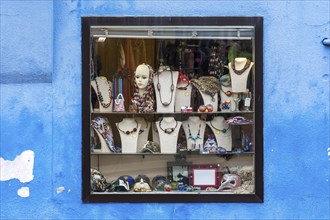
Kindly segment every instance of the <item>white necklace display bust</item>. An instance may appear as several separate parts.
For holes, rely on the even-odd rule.
[[[121,138],[122,153],[137,153],[137,148],[138,134],[140,130],[141,126],[135,119],[131,118],[123,118],[121,122],[117,123],[116,124],[118,130]]]
[[[163,117],[161,120],[156,122],[156,124],[159,136],[161,153],[176,153],[177,151],[177,143],[178,135],[182,122],[178,121],[176,121],[174,117]]]
[[[235,71],[236,70],[239,70],[237,71],[244,69],[245,66],[249,59],[242,57],[238,58],[235,58],[234,62],[235,66],[235,70],[232,68],[232,63],[230,63],[228,64],[230,76],[231,78],[232,88],[232,92],[239,93],[243,92],[247,92],[247,80],[251,69],[254,64],[253,62],[250,62],[250,64],[244,72],[240,74],[235,73]]]
[[[198,150],[203,147],[204,139],[204,135],[206,124],[207,123],[203,120],[202,120],[197,116],[192,116],[188,118],[188,120],[182,122],[182,125],[186,136],[187,142],[187,150]]]
[[[228,125],[225,121],[224,117],[220,116],[217,116],[212,119],[212,120],[207,122],[208,125],[212,130],[217,142],[218,147],[220,147],[224,148],[228,151],[231,151],[232,149],[232,137],[230,125]]]

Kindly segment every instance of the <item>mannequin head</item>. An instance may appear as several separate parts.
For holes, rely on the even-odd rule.
[[[147,88],[150,76],[150,72],[149,67],[145,64],[141,64],[136,68],[135,75],[135,82],[137,86],[138,89],[143,91]]]
[[[153,70],[151,66],[143,63],[136,68],[134,81],[135,87],[135,91],[133,95],[132,103],[135,107],[133,108],[137,108],[137,112],[153,112],[154,110],[154,102],[155,102],[154,98],[153,77]]]

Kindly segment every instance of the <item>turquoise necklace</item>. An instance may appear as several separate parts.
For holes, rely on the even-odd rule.
[[[200,136],[201,123],[200,125],[199,123],[199,129],[197,135],[193,137],[191,133],[190,126],[188,122],[188,129],[189,135],[188,139],[190,139],[195,143],[196,143],[198,139],[202,139]]]

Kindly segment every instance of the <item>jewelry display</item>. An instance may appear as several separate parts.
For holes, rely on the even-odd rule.
[[[145,128],[143,128],[141,127],[138,134],[140,135],[147,130],[148,126],[148,123],[146,123],[145,126]]]
[[[129,135],[133,133],[137,132],[138,128],[138,123],[135,119],[136,127],[134,128],[130,131],[129,130],[125,131],[120,128],[120,123],[117,124],[117,126],[118,130],[127,135]]]
[[[237,75],[241,75],[243,73],[250,67],[251,61],[248,59],[247,59],[245,64],[243,68],[244,69],[238,70],[236,70],[235,67],[235,62],[232,62],[231,65],[232,69]]]
[[[219,82],[215,77],[211,76],[202,76],[197,79],[193,79],[190,81],[192,85],[198,89],[198,90],[211,96],[212,101],[214,102],[215,100],[215,96],[220,90],[220,86]]]
[[[92,118],[91,123],[92,127],[100,134],[102,139],[100,140],[101,142],[101,149],[102,147],[102,140],[104,140],[110,151],[115,153],[120,152],[120,149],[119,149],[114,146],[113,135],[111,127],[107,118],[99,117],[97,117],[93,119]]]
[[[216,134],[225,133],[230,129],[230,125],[228,125],[228,128],[222,129],[216,128],[212,123],[212,121],[208,122],[210,123],[211,127],[215,129],[215,132]]]
[[[99,84],[98,79],[101,77],[96,77],[95,80],[95,82],[97,90],[97,96],[99,100],[101,105],[105,108],[107,108],[111,105],[112,99],[112,94],[111,85],[110,85],[108,80],[106,80],[106,77],[105,80],[107,81],[108,87],[108,92],[109,102],[105,103],[104,100],[104,98],[99,87]]]
[[[176,123],[174,127],[170,128],[164,128],[166,129],[162,128],[161,124],[162,124],[163,119],[161,119],[159,123],[159,126],[161,130],[167,134],[169,134],[173,133],[176,128],[178,124],[178,123],[175,119],[175,123]]]
[[[242,125],[247,124],[253,124],[253,120],[247,119],[244,117],[240,116],[236,116],[232,118],[230,118],[224,122],[228,123],[226,124]]]
[[[155,18],[118,20],[123,22],[124,26],[117,26],[116,19],[104,22],[105,26],[92,26],[82,29],[84,38],[92,44],[92,50],[82,62],[88,61],[90,65],[83,65],[83,105],[82,109],[83,159],[82,167],[83,179],[83,201],[92,202],[212,202],[245,201],[251,197],[251,201],[261,202],[264,198],[260,191],[263,179],[254,177],[262,177],[262,172],[263,132],[262,127],[263,98],[262,53],[260,27],[247,19],[240,21],[202,19],[194,25],[190,25],[190,19],[159,19],[159,23]],[[248,178],[240,173],[246,167],[252,168]],[[99,170],[91,170],[91,178],[86,181],[85,174],[88,174],[92,166]],[[247,189],[242,186],[248,179],[251,186]],[[98,42],[107,35],[106,44]],[[243,29],[245,38],[237,37]],[[115,109],[117,98],[117,106],[121,104],[123,110]],[[90,68],[91,63],[98,70]],[[85,120],[89,121],[86,129]],[[105,77],[98,75],[106,73]]]
[[[169,68],[165,68],[167,69],[162,69],[158,70],[157,77],[158,83],[157,81],[157,86],[156,86],[159,93],[159,97],[160,101],[163,106],[169,106],[171,104],[173,96],[174,90],[173,73],[171,69]],[[166,71],[164,70],[170,71],[171,75],[171,84],[170,89],[171,93],[170,100],[169,102],[163,102],[161,92],[161,86],[159,78],[159,74],[164,71]]]
[[[196,143],[198,139],[202,139],[200,135],[201,124],[199,124],[199,127],[198,132],[196,136],[192,136],[189,123],[188,124],[188,130],[189,134],[188,139],[190,139],[195,143]]]

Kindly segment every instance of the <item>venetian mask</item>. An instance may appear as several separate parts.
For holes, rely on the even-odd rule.
[[[242,180],[240,176],[235,174],[224,174],[224,175],[221,181],[221,186],[220,184],[219,190],[228,189],[234,189],[240,187],[242,183]]]

